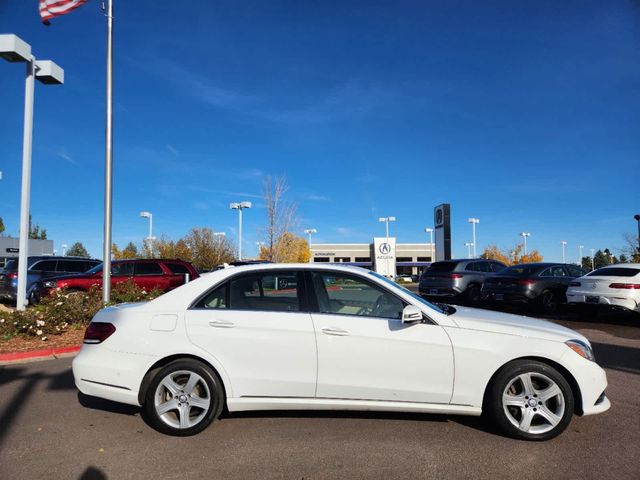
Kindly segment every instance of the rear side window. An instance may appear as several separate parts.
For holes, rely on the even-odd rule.
[[[480,271],[479,264],[479,262],[471,262],[473,263],[469,263],[465,268],[466,271],[476,271],[474,272]]]
[[[491,262],[491,268],[493,272],[499,272],[503,271],[506,267],[506,266],[500,263],[496,262]]]
[[[112,265],[111,270],[113,276],[133,276],[133,263],[119,263]]]
[[[640,269],[635,268],[623,267],[608,267],[597,269],[587,275],[590,276],[609,276],[628,277],[632,277],[637,275],[640,273]]]
[[[57,261],[55,260],[44,260],[34,264],[31,268],[31,271],[46,271],[55,272],[56,270],[56,265]]]
[[[158,263],[152,262],[146,263],[136,263],[134,267],[134,275],[138,276],[151,275],[163,275],[164,273],[161,267]]]
[[[480,271],[486,273],[490,273],[491,271],[490,267],[489,262],[477,262],[477,263],[479,270]]]
[[[554,266],[556,267],[550,267],[543,271],[540,275],[540,277],[564,277],[568,276],[566,271],[565,271],[563,267],[559,266]]]
[[[223,309],[227,308],[228,298],[228,283],[223,284],[223,285],[216,288],[205,296],[196,306],[196,308],[213,309]]]
[[[436,262],[431,264],[427,270],[427,272],[435,272],[437,273],[442,272],[446,273],[447,272],[451,272],[457,267],[457,262]]]
[[[298,272],[273,272],[262,274],[253,274],[240,276],[229,281],[229,308],[236,310],[273,311],[294,312],[300,311]]]
[[[57,272],[76,273],[80,273],[84,272],[89,269],[87,262],[83,261],[63,260],[59,260],[57,266]]]
[[[583,275],[582,270],[579,266],[575,265],[567,265],[566,268],[568,269],[570,276],[575,277],[579,277]]]
[[[187,274],[191,274],[190,270],[184,265],[183,264],[173,263],[166,263],[165,261],[165,266],[174,274],[180,274],[182,275]]]

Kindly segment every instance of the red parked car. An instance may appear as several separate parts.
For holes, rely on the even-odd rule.
[[[112,287],[120,283],[131,280],[138,286],[148,291],[156,289],[166,292],[183,285],[187,280],[186,274],[191,281],[199,276],[196,270],[190,263],[180,260],[156,259],[132,259],[130,260],[117,260],[112,262],[111,271],[111,283]],[[48,278],[37,283],[35,289],[36,298],[40,298],[57,289],[64,289],[80,291],[86,291],[95,286],[102,286],[102,263],[82,274],[67,275]]]

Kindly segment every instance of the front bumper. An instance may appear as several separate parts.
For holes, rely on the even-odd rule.
[[[570,349],[563,355],[561,363],[566,366],[573,376],[580,390],[581,402],[579,409],[582,415],[591,415],[601,413],[606,411],[611,407],[611,403],[604,393],[608,384],[605,371],[597,363],[585,359]]]

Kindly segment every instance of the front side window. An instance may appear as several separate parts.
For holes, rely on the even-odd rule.
[[[480,271],[478,264],[478,262],[471,262],[473,263],[469,263],[465,268],[466,271]]]
[[[567,276],[567,274],[563,267],[559,266],[557,266],[551,268],[551,275],[554,277],[563,277]]]
[[[490,273],[491,271],[489,262],[478,262],[477,264],[479,268],[479,271],[486,273]]]
[[[318,301],[319,313],[374,317],[396,319],[401,319],[404,303],[399,298],[382,288],[357,277],[337,272],[312,272],[313,285]]]
[[[134,267],[133,263],[120,263],[116,264],[112,264],[111,271],[112,276],[132,276]]]
[[[274,311],[291,312],[300,311],[300,289],[299,274],[295,272],[279,272],[269,271],[269,272],[244,275],[232,279],[229,283],[229,309],[238,310]]]

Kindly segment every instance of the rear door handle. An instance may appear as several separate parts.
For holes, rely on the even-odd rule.
[[[349,332],[345,330],[338,328],[332,327],[328,327],[326,328],[322,328],[321,330],[324,334],[328,335],[339,336],[348,336]]]
[[[233,322],[221,320],[212,320],[214,321],[209,321],[209,325],[213,327],[222,328],[232,328],[236,326]]]

